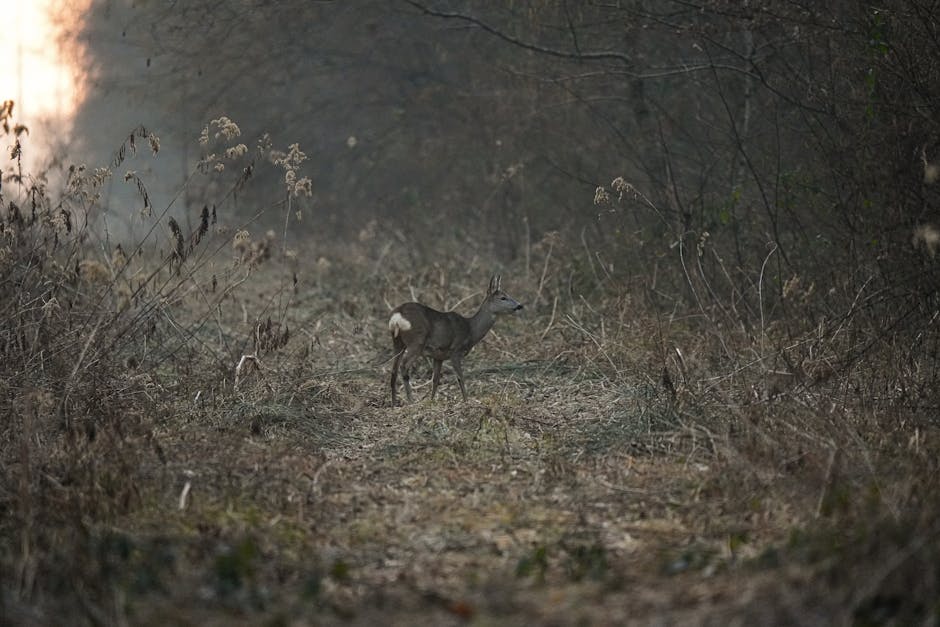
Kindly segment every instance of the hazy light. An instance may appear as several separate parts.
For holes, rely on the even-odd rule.
[[[14,122],[24,124],[29,128],[30,137],[23,142],[27,147],[26,155],[33,164],[40,156],[36,152],[62,138],[62,128],[68,128],[69,122],[80,103],[82,95],[78,80],[79,72],[61,45],[60,37],[65,27],[73,31],[84,8],[88,7],[88,0],[77,2],[64,2],[60,0],[0,0],[0,96],[0,100],[15,100]]]

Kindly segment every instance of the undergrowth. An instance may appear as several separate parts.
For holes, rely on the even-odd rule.
[[[736,618],[795,623],[812,616],[864,624],[928,622],[938,615],[938,483],[932,326],[877,336],[868,331],[889,308],[854,296],[817,303],[808,288],[769,296],[759,267],[749,290],[736,287],[734,307],[714,295],[721,292],[703,267],[680,263],[671,281],[616,269],[566,233],[549,233],[504,271],[508,289],[532,313],[500,323],[468,361],[469,404],[459,403],[452,373],[446,372],[439,402],[389,407],[385,316],[392,306],[411,299],[468,312],[493,267],[446,255],[450,241],[415,265],[405,233],[367,223],[351,242],[285,240],[309,181],[300,176],[301,150],[274,151],[263,137],[251,151],[238,141],[237,125],[222,117],[207,126],[194,176],[229,176],[227,191],[199,210],[191,232],[182,231],[184,208],[153,206],[137,173],[122,176],[139,191],[141,239],[116,244],[96,230],[102,187],[141,145],[156,153],[160,140],[142,127],[130,133],[109,167],[35,176],[4,168],[0,232],[0,607],[13,623],[109,623],[197,621],[208,616],[293,621],[461,621],[478,616],[515,622],[614,622],[661,615],[688,622]],[[242,221],[227,204],[259,166],[283,169],[286,188],[267,210],[283,228],[260,235],[258,215]],[[6,133],[18,158],[15,126]],[[704,588],[713,602],[695,603]],[[680,295],[687,284],[699,299]]]

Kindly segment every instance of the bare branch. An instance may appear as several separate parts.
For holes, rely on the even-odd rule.
[[[405,1],[426,15],[447,19],[453,19],[475,25],[484,31],[502,40],[522,48],[559,58],[578,60],[607,60],[618,61],[626,65],[632,65],[632,61],[629,56],[621,52],[608,50],[590,51],[580,51],[575,40],[575,51],[570,51],[544,46],[517,38],[493,26],[474,16],[455,12],[438,11],[414,0]]]

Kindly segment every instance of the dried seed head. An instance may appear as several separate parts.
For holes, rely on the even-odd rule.
[[[246,154],[248,150],[246,144],[241,143],[229,148],[224,152],[224,157],[229,160],[233,160]]]
[[[173,217],[170,217],[168,223],[169,227],[171,231],[175,237],[181,237],[181,230],[178,224]]]
[[[220,138],[229,139],[240,136],[241,134],[240,128],[230,118],[223,116],[217,119],[211,121],[210,126],[215,126],[218,130],[215,134],[216,139]]]
[[[184,261],[186,257],[185,242],[180,227],[173,217],[170,217],[168,223],[175,240],[175,246],[173,254],[180,262]]]
[[[929,255],[932,259],[936,255],[937,249],[940,248],[940,230],[930,224],[924,224],[917,227],[914,231],[912,239],[912,243],[915,248],[923,248]]]
[[[116,270],[122,269],[127,262],[126,255],[121,245],[119,243],[112,254],[112,264]]]
[[[309,197],[312,196],[312,180],[308,177],[303,177],[296,181],[291,193],[295,196],[305,196]]]
[[[788,298],[792,295],[799,289],[800,283],[800,276],[795,275],[786,281],[785,282],[782,291],[782,295],[784,299]]]
[[[200,217],[200,223],[196,231],[193,232],[190,237],[190,252],[201,242],[201,240],[209,230],[209,210],[207,205],[204,205]]]
[[[160,148],[160,140],[155,134],[151,133],[148,136],[148,140],[151,148],[152,154],[155,155],[159,152]]]
[[[97,260],[89,259],[83,259],[78,264],[78,273],[81,278],[89,283],[106,282],[110,281],[110,273],[106,266]]]

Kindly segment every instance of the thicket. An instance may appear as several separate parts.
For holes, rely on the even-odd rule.
[[[191,178],[235,169],[239,176],[202,210],[189,233],[180,226],[174,201],[155,209],[143,180],[126,166],[139,152],[159,153],[160,139],[142,126],[132,130],[105,167],[74,166],[40,173],[24,171],[21,138],[29,129],[14,122],[15,102],[6,101],[2,110],[2,139],[8,142],[11,167],[4,167],[0,192],[0,391],[0,573],[0,607],[15,622],[57,622],[53,615],[78,606],[90,623],[110,622],[120,610],[101,601],[126,573],[120,569],[134,547],[106,530],[119,518],[152,505],[153,489],[166,480],[167,454],[156,431],[180,409],[180,399],[203,394],[221,403],[231,402],[240,375],[256,370],[262,356],[285,345],[290,330],[280,322],[282,306],[255,320],[250,334],[234,334],[222,324],[221,305],[230,306],[239,286],[249,280],[252,269],[272,255],[273,232],[251,238],[251,222],[226,215],[233,194],[250,182],[254,169],[276,168],[282,181],[278,200],[266,209],[278,213],[288,229],[292,199],[307,193],[309,181],[300,170],[305,157],[297,144],[279,152],[264,135],[248,150],[237,125],[223,116],[206,125],[198,142],[202,155]],[[137,241],[111,241],[107,225],[108,206],[101,201],[104,187],[115,181],[135,189],[136,209],[131,218],[143,234]],[[274,294],[288,301],[291,283],[286,275]],[[23,607],[44,607],[33,615]]]

